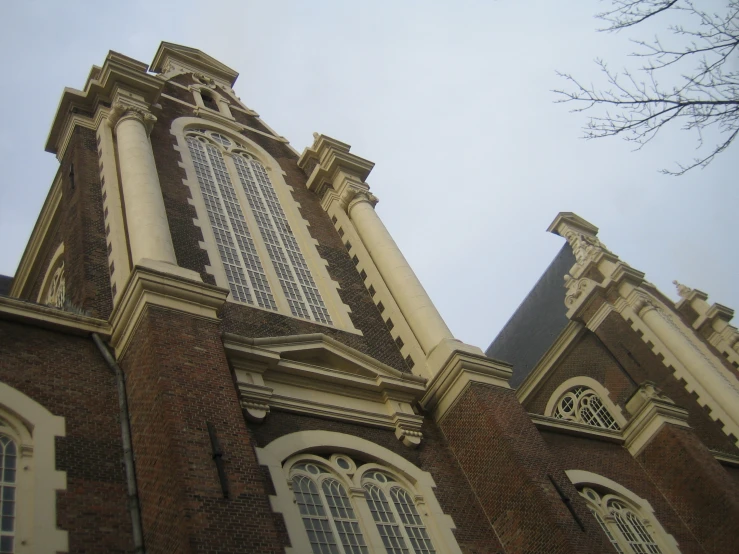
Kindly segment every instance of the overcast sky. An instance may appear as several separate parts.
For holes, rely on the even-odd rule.
[[[555,102],[551,89],[563,86],[554,70],[569,72],[587,82],[599,79],[593,59],[602,56],[616,69],[631,63],[629,35],[597,33],[593,15],[605,5],[594,0],[464,1],[236,1],[131,1],[124,3],[26,0],[5,5],[0,30],[0,57],[6,84],[0,88],[4,125],[0,126],[0,159],[4,171],[0,181],[0,274],[13,275],[57,168],[56,157],[43,151],[48,131],[64,86],[82,88],[92,65],[101,65],[109,49],[150,63],[161,40],[197,47],[241,73],[235,88],[241,99],[299,151],[312,142],[312,132],[320,132],[351,144],[353,152],[377,164],[368,181],[380,200],[377,210],[458,339],[486,348],[543,272],[564,241],[545,230],[559,211],[574,211],[600,228],[600,240],[674,299],[673,278],[709,293],[709,300],[739,309],[736,237],[739,196],[739,144],[708,167],[679,178],[660,175],[657,171],[694,156],[695,137],[672,130],[638,153],[620,139],[581,140],[584,117]],[[664,27],[661,20],[630,35],[650,38]]]

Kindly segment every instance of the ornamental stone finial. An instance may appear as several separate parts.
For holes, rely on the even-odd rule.
[[[678,294],[681,298],[688,298],[693,291],[693,289],[684,285],[680,283],[676,280],[673,280],[673,283],[676,287]]]

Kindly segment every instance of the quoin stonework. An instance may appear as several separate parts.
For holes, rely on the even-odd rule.
[[[572,212],[559,212],[548,229],[563,238],[562,250],[486,352],[455,339],[375,210],[378,201],[366,181],[374,166],[337,139],[316,133],[312,145],[299,154],[233,93],[237,72],[197,49],[162,42],[150,66],[113,51],[91,71],[83,90],[65,89],[45,148],[59,159],[59,168],[14,277],[0,277],[0,552],[389,554],[734,554],[739,551],[739,339],[730,308],[710,303],[705,292],[677,283],[680,301],[674,303],[601,242],[597,227]]]

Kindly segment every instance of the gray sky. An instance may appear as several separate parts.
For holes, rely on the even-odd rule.
[[[58,165],[54,156],[42,151],[64,85],[81,89],[92,64],[101,65],[108,50],[115,50],[149,64],[161,39],[199,48],[240,72],[236,90],[244,102],[301,152],[317,130],[352,145],[352,151],[377,163],[368,183],[381,201],[376,208],[457,337],[485,349],[559,250],[563,240],[544,231],[559,211],[574,211],[600,228],[600,238],[610,249],[674,299],[673,278],[709,293],[709,300],[739,309],[739,291],[731,283],[739,268],[734,244],[739,200],[737,145],[708,167],[679,178],[663,176],[657,170],[694,157],[695,137],[672,130],[638,153],[621,139],[582,140],[580,129],[586,119],[555,103],[551,90],[562,86],[555,69],[598,83],[594,57],[606,58],[614,69],[629,63],[629,34],[599,34],[593,14],[605,7],[602,2],[575,0],[564,3],[544,0],[484,2],[378,1],[367,2],[131,1],[126,3],[27,1],[5,5],[0,30],[0,58],[7,84],[0,88],[5,123],[0,129],[0,159],[5,170],[0,182],[0,273],[13,275]],[[655,25],[630,35],[650,39],[663,25]]]

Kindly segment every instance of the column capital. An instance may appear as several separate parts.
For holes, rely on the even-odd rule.
[[[347,189],[346,193],[341,196],[341,201],[346,210],[349,215],[353,207],[362,202],[367,202],[374,208],[379,201],[379,199],[373,194],[367,190]]]
[[[147,134],[151,132],[153,126],[157,119],[150,111],[140,106],[120,101],[115,101],[112,106],[110,114],[108,118],[110,126],[116,131],[118,124],[127,119],[136,119],[145,127]]]

